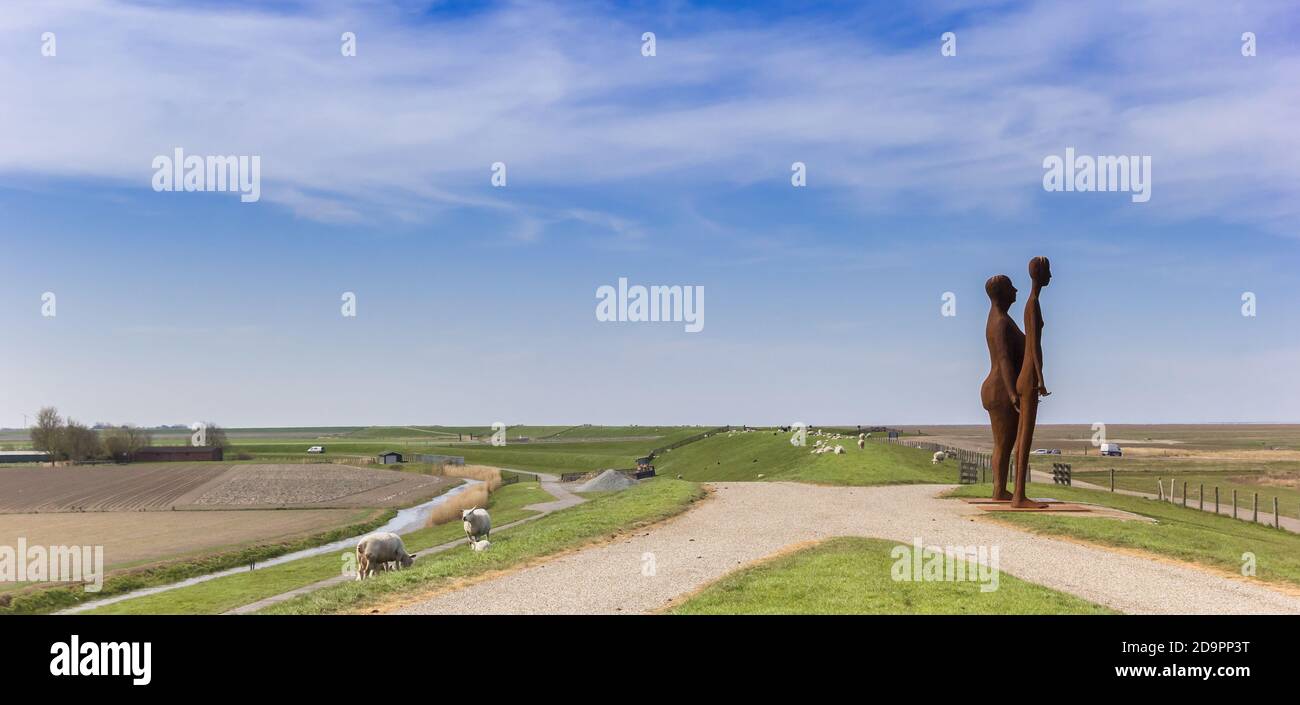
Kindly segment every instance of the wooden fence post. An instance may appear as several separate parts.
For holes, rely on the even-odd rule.
[[[1184,480],[1182,490],[1182,504],[1184,508],[1187,506],[1187,489],[1188,483]]]
[[[1258,522],[1258,514],[1259,496],[1258,492],[1254,492],[1253,509],[1253,516],[1252,521],[1256,523]]]
[[[1232,491],[1232,517],[1237,520],[1238,517],[1238,505],[1237,490],[1235,487]]]
[[[1113,492],[1115,491],[1115,471],[1112,467],[1110,470],[1110,491]]]
[[[1217,516],[1220,512],[1220,495],[1218,486],[1215,486],[1214,490],[1215,498],[1215,512]]]
[[[1204,486],[1202,482],[1199,485],[1198,497],[1199,503],[1199,510],[1202,511],[1204,510]]]
[[[1278,497],[1276,495],[1273,499],[1274,510],[1275,516],[1275,528],[1280,528],[1280,518]]]
[[[1163,486],[1163,482],[1162,478],[1158,478],[1157,482],[1158,484],[1158,493],[1159,491],[1158,497],[1159,501],[1163,502],[1164,500]]]

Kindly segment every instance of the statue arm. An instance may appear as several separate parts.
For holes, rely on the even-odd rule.
[[[1036,362],[1037,390],[1040,396],[1047,396],[1051,393],[1047,390],[1043,370],[1043,359],[1041,339],[1042,322],[1041,309],[1038,304],[1037,300],[1035,300],[1035,307],[1037,315],[1037,323],[1036,327],[1037,333],[1034,341],[1036,357],[1035,364]]]
[[[1045,383],[1045,379],[1043,375],[1043,369],[1041,351],[1036,362],[1037,386],[1040,396],[1047,396],[1051,394],[1047,389]]]

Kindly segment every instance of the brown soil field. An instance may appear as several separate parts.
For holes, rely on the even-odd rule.
[[[0,469],[0,514],[63,512],[123,512],[190,509],[257,508],[398,507],[417,503],[439,494],[450,480],[440,477],[412,473],[329,464],[258,465],[196,462],[192,463],[151,463],[138,465]]]
[[[0,513],[91,511],[129,511],[153,509],[170,509],[178,499],[229,470],[230,466],[222,463],[159,463],[120,466],[40,467],[11,468],[0,470]]]
[[[104,545],[105,568],[111,569],[233,548],[255,542],[271,542],[302,537],[367,520],[375,510],[353,509],[308,509],[289,511],[117,512],[81,513],[0,514],[0,545],[15,547],[20,536],[30,545]]]
[[[398,471],[333,464],[290,464],[268,465],[259,464],[234,466],[202,487],[179,499],[196,507],[305,507],[326,506],[349,507],[391,507],[412,505],[439,494],[450,481],[446,478]]]

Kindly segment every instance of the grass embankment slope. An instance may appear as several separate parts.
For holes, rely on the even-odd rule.
[[[1065,537],[1120,548],[1144,552],[1224,570],[1240,575],[1246,553],[1254,554],[1257,579],[1283,584],[1300,585],[1300,535],[1286,531],[1178,505],[1104,491],[1033,483],[1027,493],[1031,496],[1098,504],[1153,518],[1157,523],[1101,518],[1086,518],[1061,514],[1000,513],[990,519],[1007,522],[1032,532]],[[988,497],[991,493],[991,484],[961,486],[950,494],[960,497]]]
[[[657,448],[699,433],[704,429],[696,427],[521,427],[509,429],[507,445],[497,446],[477,442],[453,443],[455,436],[438,435],[433,429],[442,430],[447,427],[427,427],[423,432],[406,428],[371,428],[342,438],[321,441],[328,453],[322,457],[306,454],[309,443],[299,440],[257,440],[249,442],[234,441],[227,455],[232,458],[244,456],[256,459],[321,460],[369,457],[390,449],[409,455],[417,453],[462,456],[470,463],[554,473],[595,471],[610,468],[631,468],[636,459]],[[538,431],[533,440],[550,437],[556,440],[543,442],[515,442],[516,431]],[[459,430],[479,432],[485,429],[465,427]]]
[[[897,560],[890,554],[898,543],[879,539],[839,538],[741,570],[720,580],[671,610],[672,614],[1106,614],[1111,610],[1070,595],[1001,573],[995,590],[983,592],[979,581],[894,581],[891,568]],[[967,563],[966,575],[977,576],[977,566]]]
[[[215,579],[194,585],[108,605],[86,614],[217,614],[340,575],[350,551],[341,551],[301,559],[270,567]],[[499,526],[536,514],[523,506],[551,500],[551,496],[534,483],[520,482],[502,487],[491,496],[488,506],[492,513],[494,523]],[[464,537],[461,521],[452,522],[405,534],[402,540],[409,551],[416,552]]]
[[[482,553],[465,550],[453,550],[418,560],[410,569],[382,574],[365,581],[352,581],[320,590],[270,607],[259,613],[282,614],[322,614],[361,610],[385,602],[431,593],[458,580],[520,565],[528,561],[574,548],[675,515],[703,496],[703,490],[697,484],[660,477],[643,482],[627,490],[598,496],[586,503],[557,512],[492,537],[492,548]]]
[[[658,474],[695,481],[792,481],[832,485],[866,485],[932,483],[952,483],[956,481],[957,467],[952,461],[936,466],[931,464],[931,453],[899,445],[867,443],[864,450],[859,450],[854,439],[847,438],[827,442],[844,445],[844,455],[829,453],[815,455],[810,453],[817,438],[810,434],[807,447],[791,446],[789,433],[775,433],[769,431],[723,432],[676,449],[655,459]]]
[[[1116,469],[1116,488],[1154,494],[1158,493],[1157,481],[1162,481],[1167,495],[1173,481],[1181,502],[1185,482],[1190,503],[1199,501],[1199,488],[1204,485],[1207,507],[1213,503],[1214,488],[1219,486],[1221,505],[1231,508],[1233,489],[1238,490],[1237,501],[1240,510],[1250,511],[1254,494],[1258,492],[1260,512],[1272,514],[1274,496],[1278,499],[1280,513],[1293,518],[1300,516],[1300,462],[1287,460],[1257,459],[1146,458],[1140,457],[1107,458],[1093,457],[1069,457],[1064,461],[1072,464],[1074,477],[1078,480],[1109,487],[1109,469]],[[1036,469],[1049,470],[1051,465],[1044,467],[1040,464]]]
[[[262,542],[227,550],[205,553],[199,556],[137,567],[108,574],[99,592],[87,593],[80,584],[55,586],[8,592],[0,596],[0,614],[43,614],[73,607],[88,601],[101,599],[145,588],[174,583],[190,578],[266,560],[289,553],[330,543],[376,529],[396,516],[396,510],[368,510],[368,520],[318,533],[298,539],[273,542]]]

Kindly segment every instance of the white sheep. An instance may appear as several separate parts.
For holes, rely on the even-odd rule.
[[[490,516],[486,509],[475,507],[474,508],[462,511],[463,526],[469,543],[472,547],[481,539],[487,539],[490,533],[491,525]]]
[[[938,451],[934,453],[932,460],[932,464],[936,465],[941,463],[945,461],[946,455],[944,451]]]

